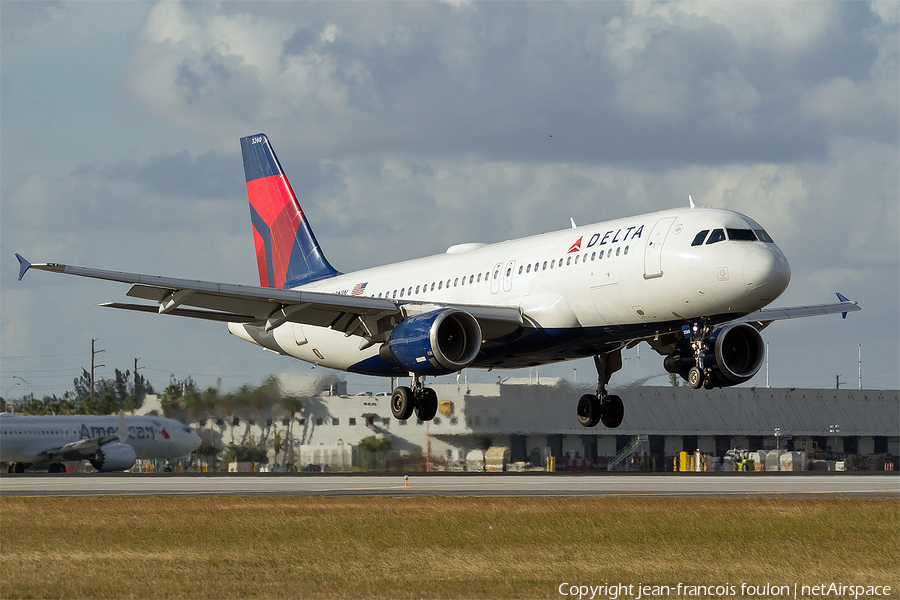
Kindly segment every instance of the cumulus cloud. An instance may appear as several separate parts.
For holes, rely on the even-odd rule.
[[[898,11],[896,2],[638,2],[577,3],[161,3],[103,5],[103,45],[97,42],[95,5],[3,5],[4,105],[41,126],[41,135],[12,125],[12,112],[3,111],[2,248],[104,267],[243,283],[256,281],[238,137],[267,132],[323,247],[336,268],[348,270],[442,252],[450,245],[471,241],[491,242],[566,228],[570,216],[582,224],[686,205],[689,193],[698,204],[735,209],[760,221],[787,253],[795,273],[784,303],[822,303],[837,288],[860,297],[871,333],[896,329],[900,238],[900,99]],[[35,55],[61,73],[92,65],[91,86],[66,86],[47,76],[29,81],[33,59]],[[15,264],[3,264],[4,332],[29,299],[7,295]],[[98,135],[88,145],[76,125],[91,122]],[[87,13],[70,27],[60,11]],[[98,52],[111,39],[127,52]],[[79,54],[78,39],[91,42],[92,54]],[[53,312],[49,301],[37,299],[43,313]]]

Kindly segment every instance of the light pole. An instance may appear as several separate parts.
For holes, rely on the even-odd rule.
[[[834,444],[833,448],[832,453],[835,454],[837,449],[837,435],[840,431],[840,427],[839,424],[834,424],[829,426],[829,431],[834,437]]]
[[[20,376],[14,376],[14,377],[19,379],[28,385],[30,389],[30,401],[34,400],[32,384],[31,383],[25,380]]]

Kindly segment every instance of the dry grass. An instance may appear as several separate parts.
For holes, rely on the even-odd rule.
[[[559,584],[711,585],[738,584],[815,585],[834,582],[892,586],[893,599],[900,590],[900,503],[895,500],[687,499],[279,498],[0,498],[0,594],[5,598],[467,598],[559,597]]]

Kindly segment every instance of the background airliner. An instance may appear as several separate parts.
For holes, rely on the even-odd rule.
[[[394,388],[390,404],[394,418],[432,420],[439,404],[435,392],[424,384],[425,377],[448,374],[467,368],[509,368],[533,366],[592,356],[598,371],[597,393],[582,396],[576,407],[581,425],[619,427],[625,411],[621,399],[606,390],[611,375],[622,367],[621,350],[645,341],[664,358],[665,370],[683,376],[693,388],[731,386],[750,380],[763,364],[765,347],[759,332],[775,320],[860,310],[857,305],[838,294],[840,303],[778,309],[764,309],[788,287],[791,271],[785,256],[759,222],[730,210],[694,207],[657,212],[494,244],[467,243],[450,247],[444,254],[343,274],[332,267],[325,257],[265,134],[242,137],[241,141],[260,287],[194,281],[48,263],[32,264],[19,255],[20,281],[29,268],[133,284],[127,295],[157,304],[107,303],[103,306],[227,322],[230,333],[269,350],[332,368],[368,375],[411,376],[411,385]]]
[[[23,472],[28,468],[48,468],[50,472],[64,472],[63,461],[78,461],[86,459],[99,471],[123,471],[131,468],[137,459],[157,459],[183,457],[199,447],[201,440],[193,430],[173,419],[145,416],[125,416],[122,411],[118,416],[25,416],[3,413],[0,418],[0,462],[9,463],[9,472]]]

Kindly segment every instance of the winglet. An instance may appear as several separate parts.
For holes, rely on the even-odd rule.
[[[15,255],[19,262],[19,271],[18,280],[21,281],[27,271],[32,265],[23,257],[17,253]]]
[[[124,409],[120,409],[119,416],[117,435],[121,443],[126,443],[128,436],[128,432],[126,423],[125,418],[125,413]]]
[[[839,292],[835,292],[838,298],[841,302],[850,302],[854,304],[858,304],[855,302],[850,300]],[[842,312],[842,319],[846,319],[848,313],[846,312]]]

